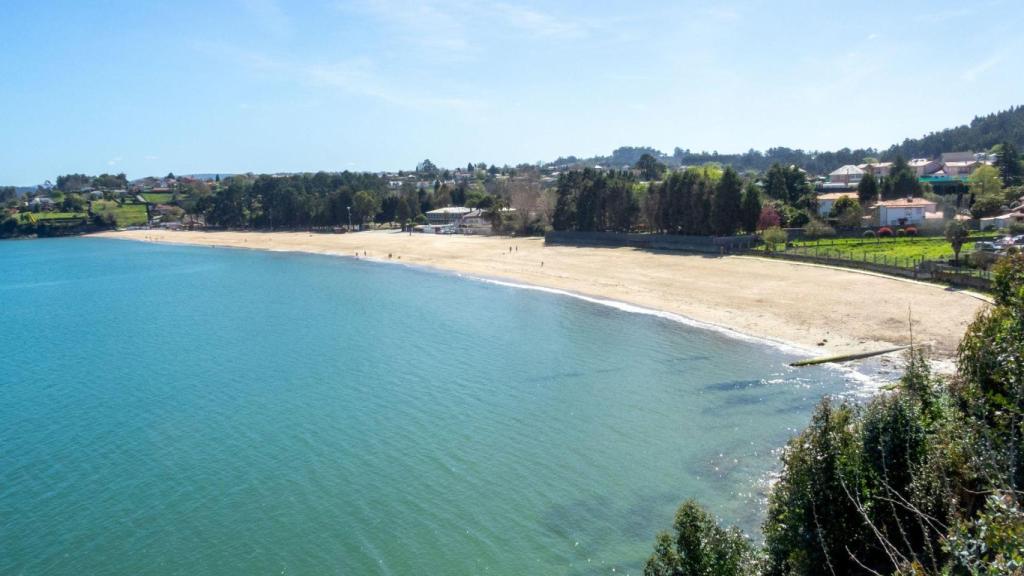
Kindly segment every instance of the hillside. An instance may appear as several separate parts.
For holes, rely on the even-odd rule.
[[[611,155],[588,158],[563,157],[549,164],[555,166],[573,164],[589,166],[599,165],[617,167],[634,164],[643,153],[648,153],[670,166],[700,165],[711,162],[732,166],[738,170],[764,171],[776,162],[785,165],[795,164],[814,174],[825,174],[845,164],[860,164],[868,157],[879,157],[888,161],[901,154],[904,158],[937,157],[943,152],[960,151],[985,151],[1004,141],[1009,141],[1024,149],[1024,105],[973,119],[970,124],[946,129],[915,139],[907,139],[883,151],[870,148],[853,150],[846,148],[835,151],[808,151],[783,147],[772,148],[764,152],[752,150],[743,153],[695,152],[677,147],[671,155],[649,147],[622,147],[613,151]]]
[[[943,152],[956,151],[984,151],[1004,141],[1009,141],[1019,148],[1024,147],[1024,106],[1016,106],[1004,111],[998,112],[981,117],[975,117],[969,124],[934,132],[917,139],[907,139],[902,143],[891,147],[884,154],[884,158],[893,158],[898,154],[905,158],[926,157],[935,157]]]

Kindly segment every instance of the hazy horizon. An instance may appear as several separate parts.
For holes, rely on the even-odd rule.
[[[711,7],[696,3],[645,2],[628,8],[604,3],[554,3],[378,0],[304,3],[258,0],[143,6],[115,0],[97,7],[62,1],[43,5],[17,0],[2,9],[9,25],[0,56],[0,71],[8,81],[0,102],[7,112],[0,163],[0,184],[33,185],[66,173],[126,172],[131,178],[169,173],[367,171],[410,169],[424,157],[449,168],[479,161],[501,165],[608,154],[619,146],[652,146],[670,154],[674,147],[730,153],[781,146],[811,150],[888,146],[1016,105],[1024,88],[1021,75],[1003,73],[1024,44],[1014,30],[1024,23],[1024,6],[1000,0],[971,5],[916,2],[896,7],[871,2],[854,12],[828,6],[744,1]]]

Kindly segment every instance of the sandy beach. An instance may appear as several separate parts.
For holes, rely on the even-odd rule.
[[[201,232],[139,230],[102,233],[94,236],[129,240],[354,256],[419,265],[471,275],[567,291],[586,296],[619,301],[674,314],[757,337],[775,340],[825,355],[874,350],[909,343],[908,315],[913,318],[914,342],[931,345],[935,357],[952,356],[967,325],[987,303],[974,295],[933,285],[843,270],[742,256],[708,257],[699,255],[655,253],[628,248],[581,248],[546,246],[542,238],[523,238],[429,235],[382,231],[341,234],[311,234],[303,232]]]

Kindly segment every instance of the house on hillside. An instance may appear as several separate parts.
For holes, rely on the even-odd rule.
[[[866,172],[854,165],[845,165],[835,170],[829,174],[829,184],[842,184],[848,186],[856,186],[863,177]]]
[[[965,151],[963,152],[948,152],[940,154],[940,160],[942,164],[949,162],[959,162],[972,161],[976,160],[976,154],[972,151]]]
[[[975,160],[969,160],[965,161],[953,161],[945,162],[942,170],[947,177],[960,178],[965,178],[971,175],[971,173],[983,164],[982,162]]]
[[[896,200],[879,201],[876,205],[879,226],[902,226],[911,224],[916,225],[924,224],[928,220],[942,219],[944,214],[936,211],[937,203],[922,198],[905,198]]]
[[[51,198],[45,197],[35,197],[28,203],[28,207],[33,211],[49,211],[54,210],[55,204]]]
[[[858,165],[857,168],[861,169],[864,173],[870,173],[876,178],[889,177],[893,163],[891,162],[881,162],[879,163],[867,163]]]
[[[933,159],[917,158],[909,161],[908,165],[914,172],[918,178],[933,174],[942,168],[942,162]]]
[[[987,230],[993,229],[998,230],[1007,229],[1012,224],[1017,224],[1024,223],[1024,207],[1018,207],[1005,214],[980,219],[980,230]]]
[[[847,191],[845,192],[831,192],[817,195],[818,215],[824,218],[828,216],[832,209],[836,201],[843,197],[847,197],[853,200],[858,200],[858,195],[854,192]]]

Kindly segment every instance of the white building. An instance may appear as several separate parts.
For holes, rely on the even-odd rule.
[[[897,200],[881,201],[877,203],[879,226],[901,226],[910,224],[919,225],[924,223],[927,219],[942,218],[941,214],[936,212],[937,203],[921,198],[907,198]]]
[[[875,178],[889,177],[893,164],[892,162],[881,162],[879,163],[870,163],[858,165],[857,168],[861,169],[864,173],[871,173]]]
[[[455,231],[464,234],[490,234],[494,229],[487,210],[475,209],[465,214],[459,221]],[[503,218],[515,213],[516,209],[507,207],[501,209]]]
[[[442,226],[454,223],[461,219],[461,218],[472,210],[466,207],[446,207],[429,211],[425,215],[429,224]]]
[[[861,180],[865,172],[856,166],[852,165],[845,165],[830,173],[829,176],[829,182],[835,184],[842,184],[850,186],[855,185]]]
[[[858,200],[858,195],[854,192],[833,192],[829,193],[821,194],[817,196],[818,212],[819,216],[826,218],[831,211],[836,201],[843,197],[847,197],[853,200]]]
[[[949,161],[944,163],[943,170],[946,176],[954,177],[958,176],[969,177],[974,170],[983,165],[982,162],[975,160],[969,160],[965,161]]]
[[[921,158],[913,159],[908,162],[908,166],[914,171],[916,176],[920,178],[924,176],[930,175],[938,171],[942,168],[942,162],[936,160]]]

